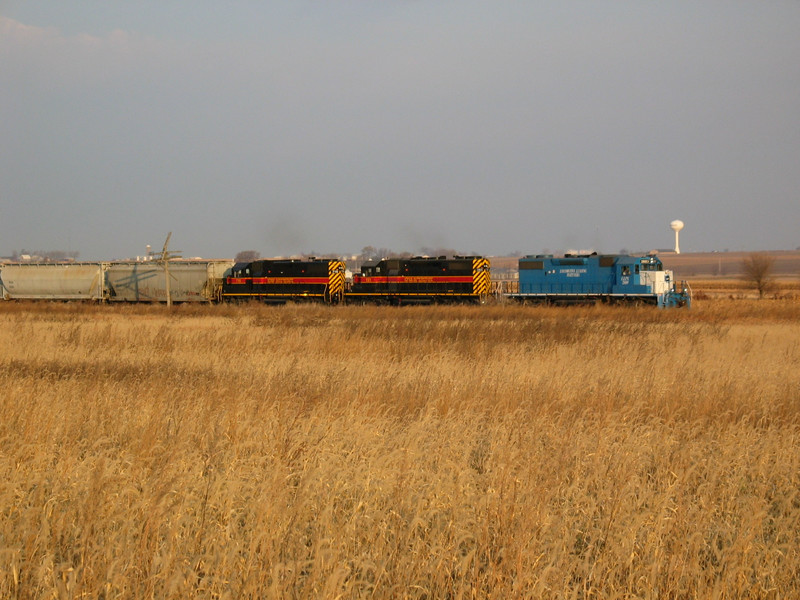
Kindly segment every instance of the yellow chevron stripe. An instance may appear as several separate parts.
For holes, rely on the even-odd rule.
[[[328,266],[329,280],[327,294],[327,298],[330,303],[338,303],[343,299],[345,287],[345,263],[341,261],[330,260]]]
[[[483,297],[487,296],[491,288],[490,273],[490,261],[485,258],[477,258],[473,260],[473,294]]]

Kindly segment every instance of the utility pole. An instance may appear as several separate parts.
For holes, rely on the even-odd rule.
[[[157,260],[163,267],[165,275],[165,286],[167,307],[170,308],[172,304],[171,299],[170,285],[169,262],[170,259],[179,257],[181,251],[168,251],[168,246],[171,235],[170,231],[167,236],[160,256]],[[148,252],[152,256],[159,256],[159,253]]]

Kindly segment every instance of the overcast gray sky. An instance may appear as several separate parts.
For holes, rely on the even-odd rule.
[[[603,252],[671,247],[670,220],[683,219],[682,251],[792,249],[800,246],[800,1],[546,2],[386,0],[289,1],[123,0],[0,1],[0,257],[22,249],[74,250],[86,261],[141,255],[147,243],[159,248],[168,232],[184,256],[227,257],[250,248],[268,256],[307,252],[355,253],[368,244],[404,252],[435,245],[484,254],[594,249]]]

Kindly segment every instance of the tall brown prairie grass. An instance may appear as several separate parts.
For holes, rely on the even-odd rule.
[[[0,304],[0,598],[707,598],[782,598],[800,595],[800,302],[708,301],[689,311],[642,308],[425,307],[401,308],[294,306],[124,307],[36,304]]]

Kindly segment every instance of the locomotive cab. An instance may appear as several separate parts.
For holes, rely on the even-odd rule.
[[[612,293],[623,299],[628,299],[650,303],[659,303],[659,298],[669,290],[670,273],[663,270],[663,265],[657,257],[651,256],[646,257],[622,256],[616,260],[616,282],[612,289]]]
[[[251,262],[238,262],[232,267],[229,275],[224,279],[223,286],[223,294],[228,295],[245,296],[250,294],[252,290],[252,283]]]

